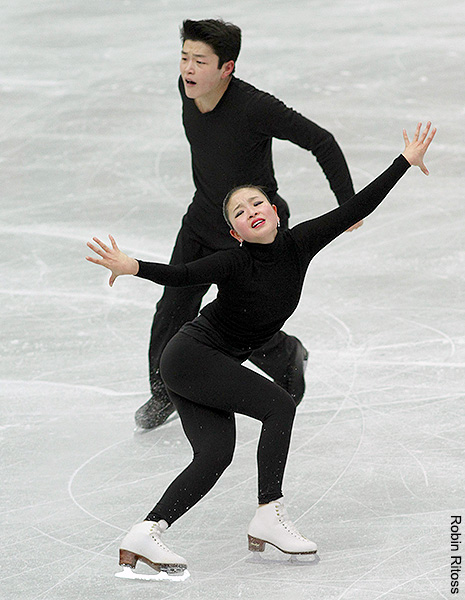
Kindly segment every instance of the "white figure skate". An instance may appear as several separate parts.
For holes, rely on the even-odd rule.
[[[122,541],[119,552],[120,556],[119,563],[123,568],[121,572],[114,574],[118,577],[130,579],[184,581],[190,576],[185,559],[173,552],[164,545],[159,536],[167,529],[168,525],[164,520],[157,522],[146,521],[134,525]],[[156,575],[146,575],[136,572],[135,568],[138,561],[144,562],[156,571]]]
[[[271,503],[264,505],[258,507],[255,515],[249,525],[248,532],[249,550],[253,552],[264,552],[266,543],[270,544],[286,554],[299,555],[315,555],[317,552],[317,547],[315,543],[304,537],[290,520],[281,498]]]

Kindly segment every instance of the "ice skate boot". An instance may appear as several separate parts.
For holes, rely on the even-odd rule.
[[[263,552],[265,548],[266,543],[273,545],[281,551],[287,554],[297,554],[301,555],[316,554],[317,550],[316,544],[304,537],[290,520],[281,498],[271,503],[265,505],[259,506],[254,517],[250,523],[248,530],[249,550],[253,552]]]
[[[175,408],[169,398],[164,384],[158,371],[157,371],[151,383],[152,389],[152,397],[136,411],[135,415],[136,431],[147,431],[155,428],[165,423],[172,413],[175,412]]]
[[[122,541],[119,552],[119,563],[123,568],[122,572],[116,573],[117,577],[132,579],[183,581],[189,577],[186,562],[184,558],[176,554],[166,547],[161,540],[161,535],[168,527],[167,522],[162,520],[158,522],[146,521],[134,525]],[[156,575],[146,575],[136,572],[135,568],[138,561],[143,562],[156,571]]]

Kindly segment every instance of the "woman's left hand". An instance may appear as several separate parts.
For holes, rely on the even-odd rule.
[[[434,128],[431,132],[429,136],[428,136],[431,126],[431,122],[428,122],[422,134],[420,135],[422,123],[418,123],[412,142],[409,139],[406,130],[403,130],[403,134],[405,145],[403,155],[409,162],[413,166],[418,166],[426,176],[430,174],[424,163],[423,158],[438,129]]]

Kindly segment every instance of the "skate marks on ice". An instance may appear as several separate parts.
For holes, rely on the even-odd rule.
[[[117,600],[182,599],[352,600],[441,599],[449,596],[446,537],[451,509],[463,511],[463,373],[464,365],[462,143],[455,116],[463,114],[463,38],[457,24],[464,21],[464,2],[396,1],[309,3],[298,0],[283,11],[281,3],[230,4],[221,16],[243,26],[245,43],[237,75],[277,95],[335,133],[350,163],[357,190],[378,173],[392,147],[396,129],[425,116],[440,124],[437,152],[431,156],[429,181],[411,175],[360,231],[345,236],[314,263],[305,294],[289,330],[311,344],[306,397],[299,408],[285,488],[296,522],[318,540],[322,561],[304,564],[267,549],[264,556],[247,553],[245,531],[254,499],[257,428],[242,419],[235,461],[214,490],[171,535],[189,561],[191,576],[182,586],[114,578],[121,534],[148,509],[189,456],[177,420],[137,441],[132,434],[133,412],[146,398],[146,340],[155,299],[154,290],[122,280],[110,296],[106,281],[83,266],[84,239],[114,225],[125,239],[126,248],[155,260],[168,252],[191,191],[189,157],[180,122],[174,62],[179,50],[178,27],[183,17],[201,18],[212,13],[208,3],[176,3],[73,3],[72,11],[58,1],[2,3],[0,45],[8,75],[0,81],[7,126],[2,131],[2,290],[2,419],[4,551],[0,588],[6,600],[76,600],[94,598]],[[276,170],[283,197],[291,202],[293,223],[326,210],[332,198],[318,170],[306,154],[276,142]],[[235,505],[226,516],[222,505],[234,495]],[[307,68],[302,68],[302,50],[312,58]],[[275,69],[263,70],[272,52]],[[283,43],[276,48],[276,23]],[[165,47],[158,55],[154,38]],[[107,16],[104,35],[98,24]]]
[[[277,551],[267,555],[257,552],[251,552],[249,556],[244,561],[249,564],[255,564],[264,566],[269,566],[278,565],[293,568],[307,568],[317,566],[321,560],[320,556],[316,554],[306,556],[292,555],[286,555],[276,550]]]
[[[361,585],[365,582],[370,581],[370,578],[375,576],[376,571],[380,569],[388,562],[415,548],[419,542],[428,542],[427,535],[423,538],[390,553],[371,568],[364,572],[337,597],[337,600],[342,600],[348,596],[351,597],[352,590],[359,590]],[[397,582],[388,589],[381,593],[373,597],[373,600],[379,600],[386,597],[392,592],[403,593],[399,591],[413,583],[423,580],[426,580],[431,588],[438,593],[438,597],[447,598],[441,592],[437,584],[432,577],[433,575],[437,576],[449,565],[446,563],[432,569],[425,571],[423,565],[418,565],[420,571],[418,575],[406,579],[401,582]]]

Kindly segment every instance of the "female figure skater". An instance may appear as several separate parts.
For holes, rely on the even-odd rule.
[[[404,129],[405,149],[383,173],[348,201],[330,212],[281,233],[276,209],[260,188],[251,185],[233,189],[224,200],[224,214],[233,236],[239,243],[236,249],[225,250],[188,264],[168,265],[139,261],[122,253],[111,235],[111,248],[97,238],[87,245],[101,258],[86,257],[89,261],[111,270],[110,287],[119,275],[132,274],[166,286],[182,286],[217,283],[218,297],[203,309],[195,320],[185,325],[168,343],[161,358],[161,375],[180,417],[194,454],[192,462],[170,485],[144,521],[135,525],[121,542],[119,563],[124,566],[122,576],[137,576],[133,570],[140,559],[158,571],[156,578],[184,578],[188,576],[186,561],[163,545],[161,534],[204,496],[211,489],[232,460],[235,443],[234,413],[245,414],[262,422],[257,454],[258,468],[258,507],[248,529],[249,550],[262,552],[267,542],[288,554],[316,554],[316,544],[300,534],[289,518],[283,503],[282,483],[296,407],[292,397],[280,386],[242,365],[253,350],[260,347],[278,331],[295,310],[299,301],[307,268],[312,258],[335,238],[368,215],[376,208],[412,164],[428,174],[423,158],[436,132],[428,122],[422,133],[419,123],[411,143]]]

